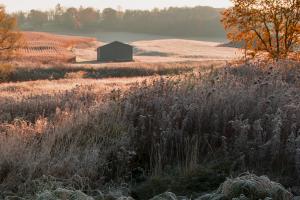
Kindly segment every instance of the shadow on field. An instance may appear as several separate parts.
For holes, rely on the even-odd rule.
[[[118,62],[110,61],[101,61],[95,60],[92,60],[88,61],[80,61],[75,63],[80,64],[101,64],[116,63],[123,63],[121,64],[126,63],[130,63],[135,62],[134,60],[130,61],[116,61]]]
[[[95,79],[110,78],[117,77],[115,78],[126,77],[148,76],[159,75],[176,75],[191,71],[194,69],[191,67],[173,67],[175,68],[168,67],[164,68],[164,67],[157,68],[129,67],[103,67],[95,69],[93,68],[78,67],[74,68],[62,67],[49,67],[47,68],[20,68],[16,70],[11,74],[10,81],[12,82],[23,81],[46,80],[55,80],[67,78],[88,78]]]

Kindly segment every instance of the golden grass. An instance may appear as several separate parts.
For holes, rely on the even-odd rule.
[[[120,89],[125,90],[129,88],[130,86],[143,81],[147,78],[143,77],[121,78],[93,79],[82,79],[77,77],[73,78],[70,77],[65,79],[55,80],[43,80],[31,81],[15,83],[11,82],[12,83],[4,83],[0,84],[0,99],[11,97],[9,98],[19,99],[30,96],[46,94],[52,95],[56,93],[62,93],[80,87],[91,86],[95,92],[98,92],[102,94],[106,92],[109,92],[114,89]]]

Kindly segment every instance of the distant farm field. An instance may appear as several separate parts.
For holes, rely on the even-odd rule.
[[[24,42],[24,47],[18,50],[18,60],[22,60],[26,61],[29,60],[33,62],[50,62],[54,60],[61,62],[69,62],[76,61],[76,56],[73,52],[73,47],[80,44],[83,45],[87,45],[97,40],[95,38],[90,38],[70,36],[56,35],[47,33],[33,32],[23,32]]]
[[[71,62],[76,63],[89,62],[90,64],[99,65],[96,61],[96,49],[100,46],[107,43],[107,41],[116,41],[127,42],[133,46],[134,46],[134,58],[135,62],[149,63],[170,62],[196,61],[211,60],[230,60],[238,58],[241,54],[239,49],[227,47],[220,47],[220,42],[208,42],[195,40],[175,39],[168,37],[162,37],[147,35],[126,37],[115,33],[112,33],[110,40],[105,36],[103,39],[96,37],[73,36],[65,35],[57,35],[48,33],[30,32],[24,32],[24,37],[26,42],[26,46],[20,50],[20,54],[18,58],[24,61],[38,61],[44,63],[56,61],[59,62]]]
[[[85,32],[81,33],[65,32],[56,32],[55,34],[67,35],[71,36],[75,36],[79,35],[85,37],[90,37],[95,38],[100,41],[107,42],[111,42],[117,39],[127,43],[129,43],[146,40],[153,40],[168,39],[172,39],[176,38],[173,36],[169,36],[153,34],[139,33],[123,32],[103,31],[98,31],[94,32]],[[178,37],[179,39],[183,39],[201,41],[209,41],[223,43],[227,42],[227,41],[226,37]]]

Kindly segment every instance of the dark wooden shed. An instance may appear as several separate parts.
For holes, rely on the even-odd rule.
[[[110,43],[100,47],[97,50],[97,60],[100,61],[107,62],[111,62],[132,61],[133,59],[133,46],[120,42],[116,41],[111,43]]]

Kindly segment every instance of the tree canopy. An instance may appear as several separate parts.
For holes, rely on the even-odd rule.
[[[263,51],[267,52],[271,58],[276,59],[285,58],[298,47],[300,35],[300,0],[246,0],[248,1],[240,0],[232,0],[233,5],[234,6],[224,11],[222,21],[228,33],[228,37],[231,41],[244,43],[246,49],[251,50],[256,53]]]
[[[75,7],[65,8],[59,5],[57,5],[54,9],[46,11],[39,11],[33,10],[27,13],[25,12],[20,12],[15,14],[18,19],[20,26],[23,30],[50,31],[70,31],[74,32],[109,31],[116,31],[153,34],[176,36],[199,37],[225,37],[225,32],[220,20],[220,9],[199,6],[191,8],[187,7],[182,8],[172,7],[163,9],[143,10],[127,10],[107,8],[103,9],[102,11],[87,7],[73,8]]]
[[[21,42],[21,35],[16,29],[16,20],[15,18],[10,16],[5,12],[5,8],[4,7],[0,7],[0,62],[6,61],[11,58],[14,54],[16,50],[20,46]]]

